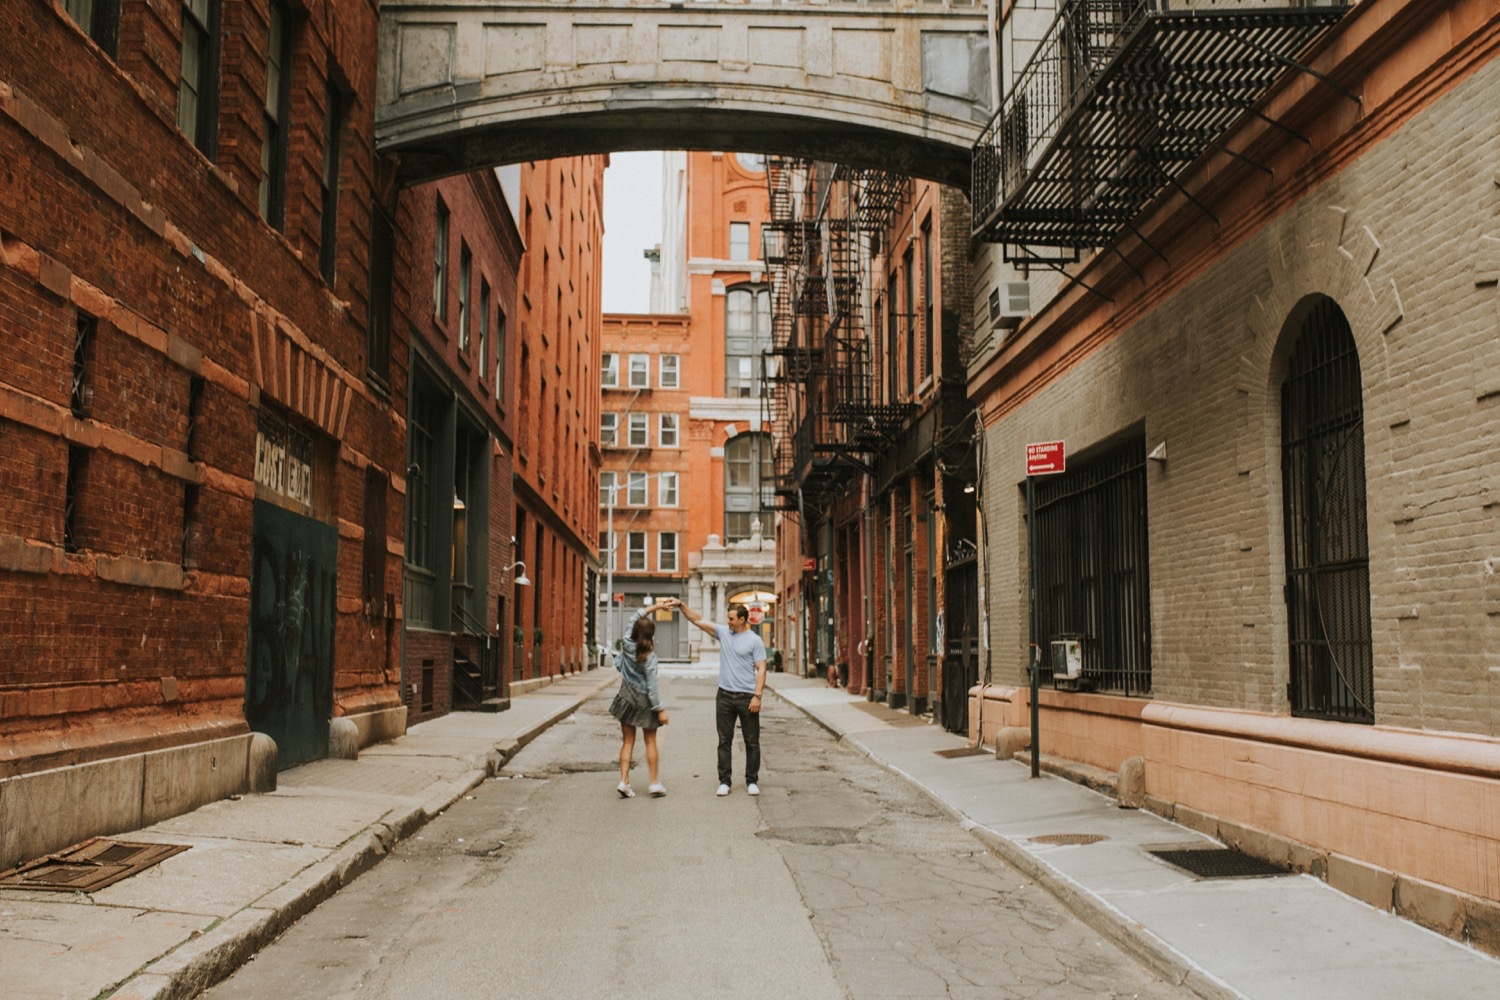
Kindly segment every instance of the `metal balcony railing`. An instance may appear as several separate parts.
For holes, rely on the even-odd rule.
[[[1151,200],[1228,131],[1288,69],[1300,68],[1293,58],[1348,9],[1345,1],[1311,2],[1279,0],[1063,0],[1053,24],[976,145],[973,156],[973,221],[975,238],[1006,245],[1007,259],[1029,259],[1024,247],[1053,247],[1073,251],[1106,245],[1128,227]]]

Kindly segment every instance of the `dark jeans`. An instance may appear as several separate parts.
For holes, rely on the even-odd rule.
[[[752,695],[718,689],[716,703],[716,716],[718,735],[717,768],[720,784],[732,785],[732,745],[736,720],[740,723],[746,754],[746,784],[757,784],[760,763],[759,714],[748,710]]]

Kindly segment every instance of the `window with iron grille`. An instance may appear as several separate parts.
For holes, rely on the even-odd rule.
[[[1144,436],[1138,436],[1093,459],[1076,464],[1065,473],[1039,477],[1035,481],[1036,552],[1038,641],[1042,643],[1044,667],[1056,667],[1048,662],[1050,640],[1063,636],[1081,636],[1083,681],[1090,689],[1132,695],[1151,693],[1149,571]]]
[[[1346,316],[1336,303],[1323,297],[1312,306],[1301,327],[1281,391],[1283,492],[1290,661],[1289,696],[1293,715],[1366,723],[1374,722],[1373,664],[1361,372],[1356,346]]]

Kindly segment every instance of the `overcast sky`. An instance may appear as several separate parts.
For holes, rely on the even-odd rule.
[[[649,311],[650,265],[642,253],[661,241],[661,180],[662,158],[660,152],[625,152],[611,154],[611,162],[605,173],[602,304],[604,311],[614,313],[645,313]]]

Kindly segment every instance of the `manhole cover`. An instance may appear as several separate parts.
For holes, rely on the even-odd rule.
[[[1230,848],[1152,850],[1148,853],[1199,878],[1215,879],[1280,876],[1290,874],[1287,869]]]
[[[947,749],[934,751],[938,756],[946,758],[959,758],[984,755],[991,753],[981,746],[973,746]]]
[[[1094,834],[1063,833],[1059,834],[1043,835],[1029,838],[1031,842],[1053,845],[1087,845],[1096,843],[1109,839],[1105,836]]]
[[[95,837],[65,851],[38,859],[0,874],[0,888],[49,891],[92,892],[106,887],[188,849],[188,845],[121,842]]]

